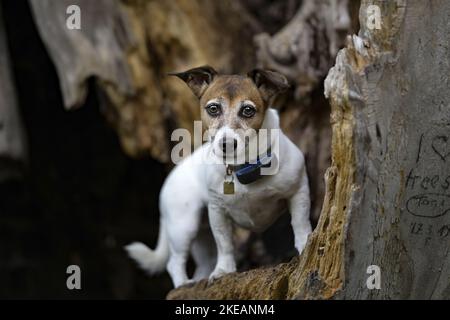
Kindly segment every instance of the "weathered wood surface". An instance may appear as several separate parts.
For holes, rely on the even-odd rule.
[[[450,179],[450,101],[449,26],[450,3],[446,1],[365,1],[361,4],[360,15],[361,29],[358,36],[349,37],[347,47],[340,51],[325,83],[325,91],[331,102],[332,112],[332,163],[326,174],[326,193],[319,223],[301,257],[288,263],[269,270],[253,270],[244,274],[230,274],[207,287],[205,282],[172,291],[167,298],[243,298],[254,299],[277,298],[328,299],[363,299],[450,299],[450,260],[448,256],[450,236],[450,203],[449,199]],[[379,5],[382,15],[381,30],[367,28],[367,7],[372,4]],[[375,264],[381,269],[381,288],[370,290],[366,284],[368,278],[367,267]],[[278,290],[248,290],[247,288],[282,288]]]
[[[358,38],[354,37],[347,49],[341,52],[334,70],[330,71],[328,91],[333,104],[345,110],[349,109],[354,120],[352,125],[355,162],[352,193],[347,204],[343,258],[343,290],[338,296],[343,298],[410,299],[450,299],[450,260],[448,255],[450,247],[450,58],[450,25],[448,21],[450,6],[448,1],[377,1],[365,2],[361,9],[363,20],[368,5],[374,3],[380,6],[382,15],[382,29],[369,30],[364,23]],[[365,283],[367,277],[366,270],[368,265],[378,265],[381,269],[382,281],[380,290],[367,290]]]
[[[15,176],[20,173],[19,168],[20,163],[26,162],[27,157],[26,142],[26,138],[18,106],[14,84],[11,71],[11,65],[7,43],[6,33],[4,27],[1,6],[0,8],[0,181]]]

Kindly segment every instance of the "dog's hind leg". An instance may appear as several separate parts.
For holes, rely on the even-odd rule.
[[[178,287],[188,282],[188,278],[186,270],[186,264],[190,251],[192,243],[198,232],[201,213],[201,209],[187,205],[181,214],[175,215],[167,215],[174,218],[168,221],[168,228],[170,256],[167,266],[167,270],[171,276],[174,286]]]
[[[196,266],[195,272],[193,278],[194,281],[198,281],[202,279],[208,278],[215,266],[216,262],[217,255],[215,243],[213,236],[209,227],[209,225],[204,227],[202,226],[199,232],[192,245],[192,255],[195,262]]]

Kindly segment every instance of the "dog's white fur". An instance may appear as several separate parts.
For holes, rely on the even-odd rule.
[[[266,176],[259,180],[247,185],[242,185],[235,179],[235,195],[223,195],[225,164],[204,164],[203,158],[211,155],[212,143],[207,143],[197,149],[193,154],[182,161],[169,175],[165,182],[160,195],[160,232],[157,247],[154,251],[141,243],[134,243],[126,247],[129,254],[145,270],[152,274],[163,270],[167,266],[175,288],[189,281],[186,271],[186,263],[190,250],[197,265],[193,280],[208,277],[212,280],[222,275],[236,270],[232,238],[232,222],[254,231],[263,231],[273,223],[285,210],[289,208],[295,239],[295,246],[300,254],[304,248],[312,227],[309,220],[310,200],[308,182],[303,153],[280,130],[279,139],[272,143],[279,143],[277,156],[279,168],[278,174]],[[276,110],[269,108],[266,113],[262,128],[279,129],[279,118]],[[210,226],[217,246],[217,261],[209,229],[200,226],[205,207],[207,208]]]

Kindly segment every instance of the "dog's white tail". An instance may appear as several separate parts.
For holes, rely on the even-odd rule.
[[[169,256],[169,249],[166,229],[161,218],[158,240],[156,250],[151,249],[144,244],[140,242],[134,242],[124,247],[128,253],[130,257],[136,261],[140,267],[151,275],[153,275],[161,272],[165,269]]]

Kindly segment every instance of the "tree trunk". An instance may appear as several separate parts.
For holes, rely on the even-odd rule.
[[[15,87],[13,81],[10,68],[9,52],[7,46],[6,34],[4,27],[1,6],[0,8],[0,98],[0,181],[14,177],[21,173],[20,166],[25,162],[27,157],[26,140],[21,118],[19,112],[16,97]]]
[[[197,298],[268,299],[272,298],[341,299],[375,298],[380,299],[450,299],[450,261],[448,257],[450,234],[450,101],[449,26],[450,5],[449,1],[398,1],[363,0],[360,9],[360,35],[349,37],[346,48],[339,52],[335,66],[331,69],[325,82],[325,91],[331,102],[332,146],[332,163],[325,176],[326,190],[320,219],[302,255],[283,265],[227,275],[208,286],[205,281],[174,290],[168,295],[168,299]],[[367,284],[371,264],[379,267],[381,278],[380,288],[371,289]],[[381,29],[369,29],[367,22],[373,13],[371,5],[377,5],[381,11]]]

